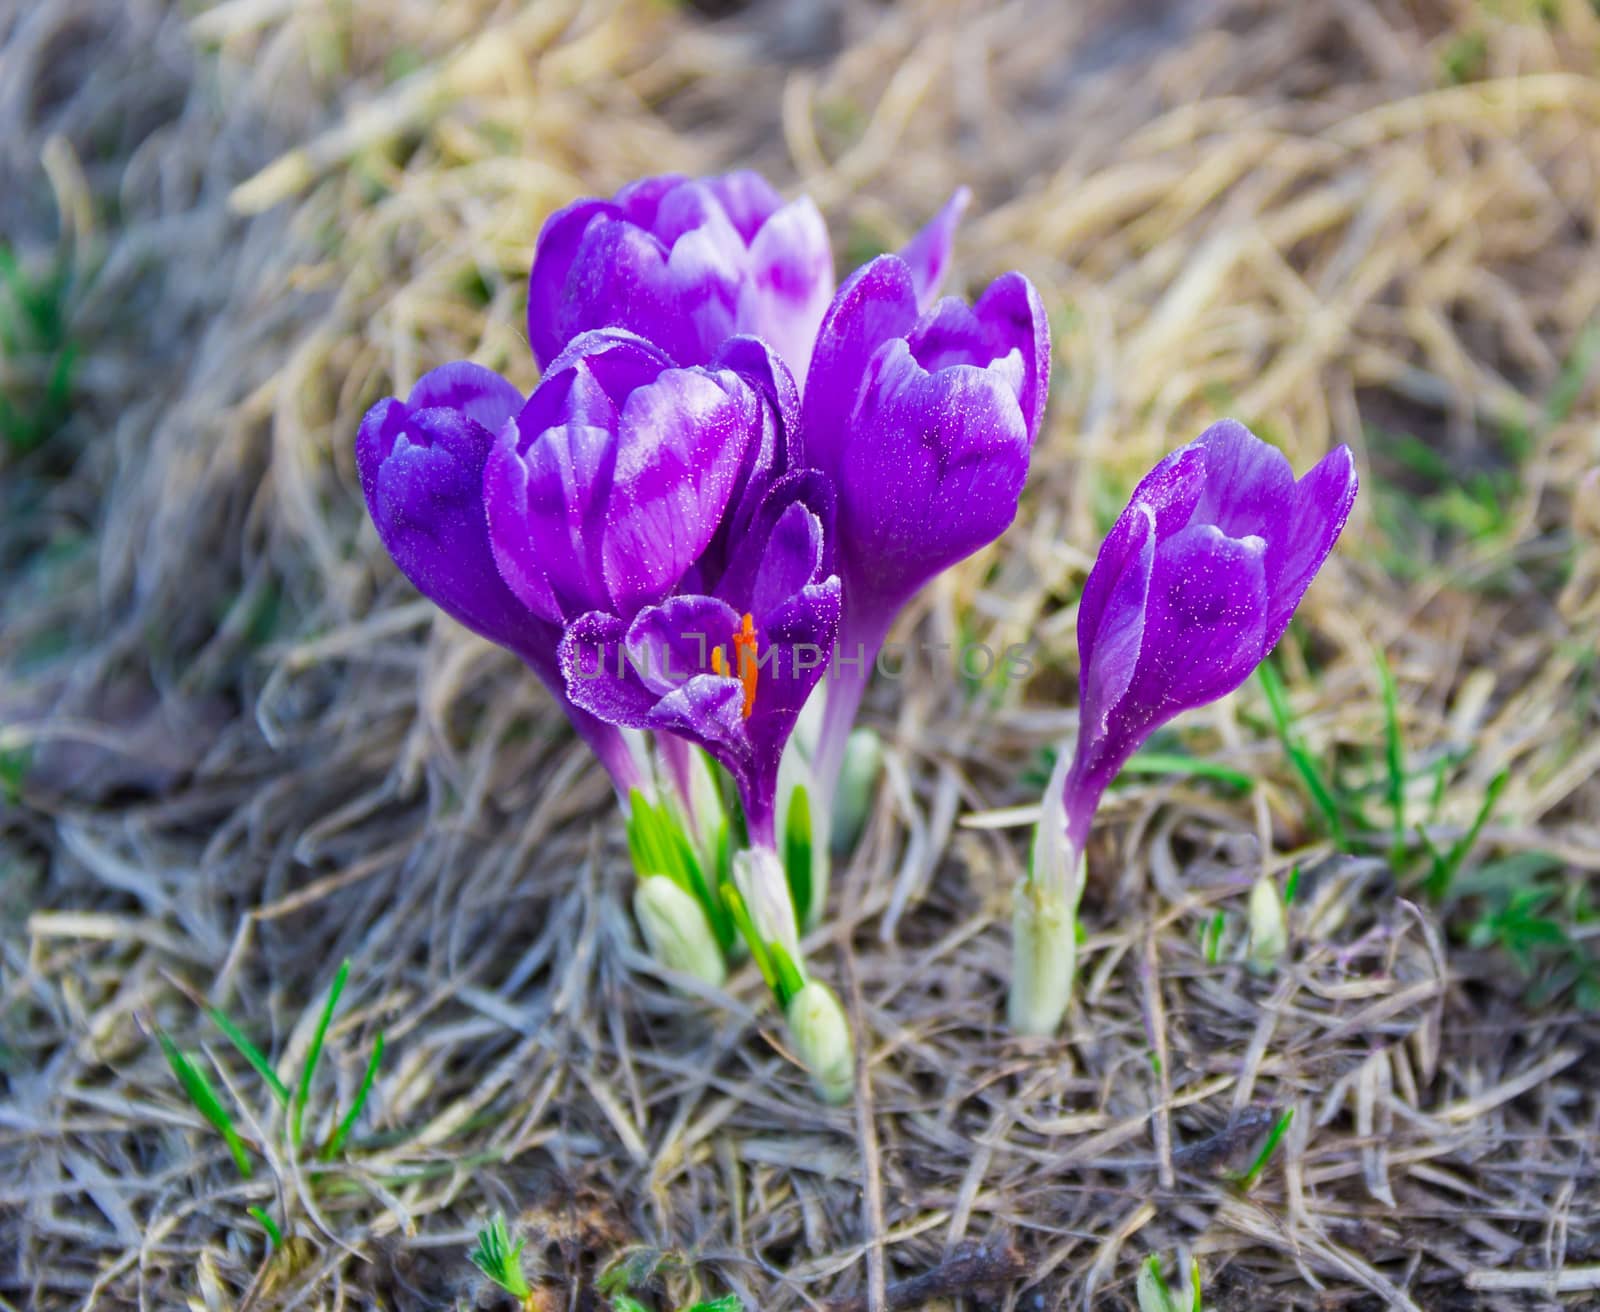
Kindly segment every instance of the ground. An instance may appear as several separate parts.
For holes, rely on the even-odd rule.
[[[0,790],[0,1308],[509,1307],[466,1259],[476,1231],[497,1211],[526,1243],[534,1306],[596,1307],[595,1271],[634,1245],[677,1253],[639,1292],[653,1307],[735,1290],[753,1307],[1130,1308],[1140,1260],[1197,1256],[1210,1309],[1577,1307],[1600,1296],[1596,872],[1600,870],[1600,383],[1600,13],[1586,0],[1004,3],[304,0],[54,0],[0,14],[0,275]],[[1033,644],[1034,673],[1004,685],[918,666],[867,700],[889,764],[812,955],[849,1004],[864,1059],[854,1103],[828,1110],[811,1098],[752,970],[703,998],[673,993],[637,944],[621,830],[599,772],[516,662],[439,617],[395,575],[360,507],[351,442],[364,407],[440,362],[469,355],[531,387],[523,282],[540,220],[555,207],[648,172],[754,166],[823,206],[843,262],[897,245],[961,182],[976,191],[952,275],[961,290],[1018,267],[1041,287],[1056,329],[1053,400],[1017,525],[930,590],[902,620],[908,640]],[[1050,749],[1075,729],[1075,603],[1099,536],[1144,467],[1223,413],[1245,420],[1305,468],[1336,441],[1355,448],[1364,488],[1348,532],[1272,662],[1286,692],[1277,714],[1262,683],[1182,720],[1157,746],[1176,761],[1124,781],[1103,811],[1090,856],[1081,985],[1063,1040],[1016,1042],[1003,1030],[1008,908]],[[1295,886],[1289,955],[1264,976],[1243,966],[1246,890],[1261,872]],[[215,1006],[289,1073],[321,1048],[298,1162],[268,1084],[229,1044]],[[236,1126],[243,1165],[181,1087],[157,1035],[190,1055]],[[354,1101],[380,1031],[385,1051],[348,1140],[320,1167],[314,1153]],[[323,1039],[324,1002],[343,959],[350,971]]]

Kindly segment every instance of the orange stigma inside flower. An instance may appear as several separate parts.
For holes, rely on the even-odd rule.
[[[741,627],[732,635],[740,679],[744,693],[742,714],[747,720],[753,713],[759,671],[758,640],[754,630],[753,616],[747,612],[743,617]],[[721,677],[729,677],[730,671],[721,646],[711,651],[712,672]]]

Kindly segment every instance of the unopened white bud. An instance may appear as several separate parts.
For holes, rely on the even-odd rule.
[[[694,976],[713,986],[721,986],[726,978],[726,964],[704,910],[698,901],[665,876],[649,876],[640,881],[633,896],[635,913],[653,957],[667,968]]]
[[[808,1071],[817,1095],[828,1103],[840,1103],[849,1098],[854,1086],[854,1044],[848,1021],[836,996],[826,985],[813,980],[806,983],[791,999],[786,1010],[786,1023],[797,1055]]]
[[[834,795],[834,812],[829,839],[834,850],[845,854],[854,848],[865,825],[883,763],[882,743],[876,732],[864,727],[853,730],[848,737]]]
[[[1256,974],[1269,974],[1285,954],[1288,943],[1288,930],[1285,904],[1274,880],[1269,875],[1262,875],[1252,886],[1248,902],[1249,946],[1246,964]]]
[[[1136,1292],[1139,1312],[1181,1312],[1180,1305],[1161,1277],[1159,1257],[1151,1256],[1141,1265],[1136,1285]]]

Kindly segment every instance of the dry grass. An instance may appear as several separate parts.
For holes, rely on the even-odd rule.
[[[1103,517],[1145,464],[1225,410],[1276,436],[1302,469],[1334,440],[1356,446],[1367,489],[1282,658],[1302,733],[1316,752],[1380,759],[1385,727],[1373,649],[1388,653],[1411,760],[1447,762],[1437,835],[1460,833],[1501,769],[1511,773],[1478,855],[1549,854],[1580,961],[1600,849],[1595,651],[1600,625],[1600,393],[1562,370],[1600,310],[1600,20],[1588,0],[1274,3],[775,4],[717,23],[658,2],[232,0],[189,16],[144,0],[58,0],[0,16],[4,229],[27,256],[72,269],[69,322],[82,351],[70,423],[38,451],[0,466],[0,743],[20,793],[0,814],[0,1308],[450,1308],[484,1297],[464,1256],[476,1224],[503,1208],[529,1236],[549,1306],[591,1307],[594,1266],[629,1243],[680,1247],[760,1309],[978,1296],[1008,1308],[1127,1307],[1144,1252],[1198,1251],[1215,1309],[1576,1307],[1600,1290],[1598,1027],[1545,957],[1540,1001],[1501,952],[1462,941],[1476,903],[1429,904],[1383,853],[1335,855],[1271,733],[1257,688],[1183,722],[1183,746],[1257,778],[1243,799],[1200,782],[1137,780],[1108,806],[1091,859],[1083,985],[1065,1044],[1017,1044],[1002,1031],[1007,917],[1040,750],[1071,730],[1074,601]],[[1057,313],[1057,385],[1022,519],[1001,545],[934,587],[905,627],[923,639],[1037,640],[1038,674],[987,699],[924,670],[868,702],[891,747],[887,783],[815,955],[852,1007],[867,1065],[859,1105],[830,1112],[809,1098],[750,971],[709,1000],[674,995],[641,953],[624,907],[628,870],[603,783],[515,663],[439,619],[395,578],[360,510],[349,448],[362,408],[443,360],[470,355],[530,386],[520,283],[545,212],[643,172],[749,163],[820,197],[842,248],[893,246],[959,181],[979,192],[955,275],[970,285],[1021,266]],[[305,1052],[334,962],[354,963],[319,1106],[349,1100],[377,1028],[390,1046],[353,1154],[319,1181],[281,1160],[246,1182],[177,1090],[148,1027],[215,1050],[253,1113],[272,1108],[185,990],[225,1006],[276,1052]],[[1230,960],[1253,876],[1302,868],[1292,960],[1263,981]],[[1452,480],[1507,471],[1474,511],[1416,467],[1415,446],[1440,454]],[[1286,1108],[1292,1127],[1252,1189],[1228,1183]],[[270,1261],[248,1204],[294,1217],[296,1240]],[[1229,949],[1212,965],[1198,943],[1220,910]]]

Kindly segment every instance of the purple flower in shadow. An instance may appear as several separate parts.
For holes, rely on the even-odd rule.
[[[629,618],[595,610],[569,625],[559,653],[572,701],[607,722],[632,728],[664,731],[701,745],[729,771],[739,788],[750,838],[758,846],[772,848],[779,762],[800,711],[826,666],[839,620],[840,586],[829,565],[826,525],[832,510],[828,484],[811,471],[786,474],[768,492],[712,592],[676,595]]]
[[[787,204],[763,178],[750,171],[697,179],[671,175],[638,179],[609,200],[584,198],[550,216],[541,231],[531,272],[528,316],[529,340],[540,364],[549,364],[578,333],[602,327],[625,327],[655,343],[681,365],[708,363],[731,335],[752,335],[767,341],[800,380],[806,375],[818,329],[834,291],[833,263],[826,226],[814,203],[804,196]],[[961,190],[905,250],[924,294],[930,296],[946,266],[953,231],[968,196]]]
[[[638,768],[621,733],[574,706],[567,696],[556,657],[561,630],[528,609],[504,583],[490,547],[483,497],[484,470],[497,430],[523,406],[522,394],[491,370],[461,361],[438,368],[420,379],[404,402],[391,397],[374,404],[363,420],[356,439],[356,463],[365,500],[382,542],[403,574],[426,596],[465,627],[517,654],[551,691],[579,733],[607,767],[623,796],[637,782]]]

